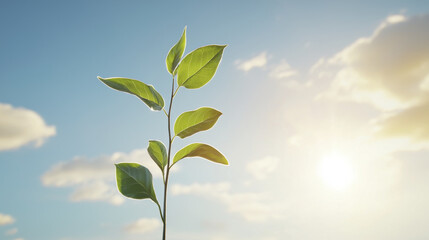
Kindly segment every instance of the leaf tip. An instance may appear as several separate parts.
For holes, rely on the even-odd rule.
[[[98,76],[96,77],[100,80],[104,80],[102,77]]]

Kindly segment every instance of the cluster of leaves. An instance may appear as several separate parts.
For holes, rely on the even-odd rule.
[[[192,157],[201,157],[217,163],[228,165],[228,162],[222,154],[212,146],[202,143],[193,143],[183,148],[176,153],[171,162],[171,146],[173,141],[176,136],[183,138],[189,137],[201,131],[208,130],[215,124],[222,113],[215,109],[207,107],[203,107],[195,110],[182,113],[176,120],[174,124],[174,136],[171,136],[170,118],[173,99],[181,86],[190,89],[195,89],[200,88],[209,82],[214,76],[222,57],[226,45],[210,45],[199,48],[189,53],[182,59],[186,44],[186,26],[180,39],[170,50],[166,59],[166,64],[167,70],[172,76],[172,87],[170,105],[166,111],[163,97],[156,91],[154,87],[137,80],[119,77],[109,78],[97,77],[106,85],[116,90],[132,94],[136,96],[140,99],[153,111],[163,111],[168,119],[168,132],[169,136],[168,151],[165,144],[158,140],[150,140],[147,149],[150,156],[162,172],[164,184],[164,215],[161,208],[153,187],[152,173],[145,167],[136,163],[122,163],[116,164],[116,176],[118,189],[124,196],[135,199],[150,199],[158,205],[161,218],[164,223],[164,238],[165,240],[166,205],[166,199],[169,171],[176,163],[185,158]],[[175,90],[175,78],[177,78],[178,87]]]

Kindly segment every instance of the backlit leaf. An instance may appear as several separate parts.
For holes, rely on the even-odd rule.
[[[167,56],[166,61],[166,66],[169,73],[172,74],[179,63],[183,54],[185,50],[186,44],[186,26],[183,31],[183,33],[180,39],[170,50]]]
[[[198,132],[210,129],[214,125],[218,119],[222,114],[222,113],[212,108],[207,107],[203,107],[196,110],[182,113],[177,119],[174,126],[174,131],[177,136],[184,138],[192,135]]]
[[[163,109],[164,105],[164,101],[161,95],[156,91],[152,85],[148,85],[144,83],[137,80],[125,78],[116,77],[112,78],[102,78],[98,76],[97,78],[110,87],[116,90],[129,93],[134,95],[141,99],[150,109],[158,111]]]
[[[211,80],[214,75],[221,60],[224,49],[227,45],[209,45],[197,49],[186,55],[179,65],[177,69],[178,81],[179,86],[183,86],[189,89],[194,89],[199,88],[203,86]]]
[[[206,144],[200,143],[193,143],[183,148],[176,153],[173,160],[173,164],[184,158],[191,157],[202,157],[214,162],[227,165],[229,164],[226,158],[219,151],[212,147]]]

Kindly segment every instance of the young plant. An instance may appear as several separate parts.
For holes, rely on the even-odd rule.
[[[208,130],[215,124],[222,113],[215,109],[207,107],[203,107],[195,110],[182,113],[176,120],[174,124],[174,133],[172,137],[171,117],[172,105],[174,98],[181,87],[192,89],[200,88],[209,82],[214,76],[222,57],[226,45],[210,45],[199,48],[189,53],[182,59],[186,44],[186,26],[181,38],[170,50],[166,59],[167,70],[172,76],[170,103],[166,111],[163,98],[152,86],[137,80],[119,77],[109,78],[97,77],[106,85],[116,90],[132,94],[139,98],[153,111],[163,111],[167,119],[168,139],[168,148],[159,140],[150,140],[147,149],[150,156],[160,169],[163,177],[164,195],[162,208],[156,196],[153,186],[151,172],[145,167],[136,163],[122,163],[116,164],[116,177],[118,189],[124,196],[135,199],[150,199],[157,205],[163,225],[162,239],[166,240],[167,206],[167,190],[171,168],[182,159],[192,157],[201,157],[216,163],[228,165],[226,158],[212,146],[202,143],[193,143],[179,150],[172,159],[171,149],[175,137],[185,138],[202,131]],[[178,85],[175,89],[176,78]]]

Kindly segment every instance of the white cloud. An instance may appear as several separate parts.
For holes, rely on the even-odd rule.
[[[0,226],[7,225],[11,224],[15,222],[15,220],[12,216],[5,214],[0,213]]]
[[[360,38],[330,59],[320,61],[312,68],[311,73],[320,79],[333,79],[329,90],[325,91],[320,97],[326,97],[342,101],[349,101],[361,103],[368,103],[375,107],[379,114],[374,121],[377,136],[384,138],[394,138],[404,140],[404,147],[419,143],[429,143],[429,127],[427,118],[429,102],[429,43],[429,14],[407,18],[402,15],[392,15],[385,19],[370,37]]]
[[[143,234],[147,233],[152,232],[157,229],[161,226],[161,222],[157,219],[153,218],[147,219],[149,218],[141,218],[135,222],[128,225],[124,227],[124,231],[127,233],[134,234]]]
[[[270,70],[269,76],[273,78],[280,79],[287,79],[298,75],[298,71],[292,68],[285,60],[281,60],[279,64],[275,65],[271,71]]]
[[[0,151],[7,150],[16,149],[28,144],[34,144],[35,147],[40,147],[44,143],[46,139],[56,134],[55,126],[48,126],[40,115],[31,110],[23,108],[16,108],[8,104],[0,103]]]
[[[398,14],[396,15],[392,15],[387,17],[386,22],[392,24],[393,24],[405,21],[406,19],[404,15]]]
[[[24,240],[24,238],[16,238],[13,240]]]
[[[332,58],[322,67],[337,67],[332,85],[331,92],[334,96],[360,102],[368,102],[382,110],[393,110],[402,109],[429,99],[427,90],[423,89],[424,81],[429,75],[429,32],[429,15],[416,16],[408,19],[401,15],[389,16],[376,30],[372,36],[359,39]]]
[[[385,117],[380,117],[377,122],[378,128],[378,135],[385,137],[393,138],[397,138],[406,137],[415,141],[422,141],[429,140],[429,102],[415,106],[410,107],[404,110],[394,114],[388,115]]]
[[[279,159],[274,157],[268,156],[261,159],[252,161],[247,164],[246,169],[255,179],[259,180],[263,180],[267,178],[267,176],[277,169],[278,163],[279,163]]]
[[[10,235],[15,235],[18,231],[18,229],[17,228],[13,228],[11,229],[7,231],[6,231],[5,235],[12,236]]]
[[[77,157],[70,161],[59,163],[55,165],[41,177],[42,182],[44,186],[55,187],[73,187],[74,191],[70,197],[70,201],[105,201],[115,205],[121,205],[125,198],[121,196],[116,187],[115,179],[115,163],[124,162],[133,162],[141,164],[148,168],[155,177],[162,177],[161,171],[149,156],[146,149],[138,149],[127,154],[119,152],[115,153],[110,156],[104,156],[93,158]],[[177,170],[177,168],[171,170]]]
[[[278,212],[271,206],[267,202],[266,195],[259,193],[237,193],[232,191],[230,183],[224,182],[213,184],[204,184],[194,183],[190,185],[186,185],[176,184],[171,187],[171,193],[174,195],[196,195],[210,199],[214,199],[226,205],[229,212],[236,213],[243,217],[245,220],[253,222],[262,222],[274,218],[278,218]]]
[[[205,232],[201,233],[189,232],[190,231],[184,232],[178,232],[176,231],[169,234],[169,237],[171,237],[171,239],[178,240],[225,240],[235,239],[233,238],[221,235],[221,233],[217,233],[213,234],[214,233],[208,234]]]
[[[250,59],[246,60],[237,60],[236,63],[238,69],[243,71],[247,72],[254,68],[258,68],[263,67],[267,64],[267,53],[265,52],[263,52],[258,55]]]
[[[79,187],[77,187],[70,197],[70,200],[75,202],[84,201],[107,201],[114,205],[119,205],[124,202],[124,198],[118,194],[114,186],[103,181],[98,181],[86,184]]]

